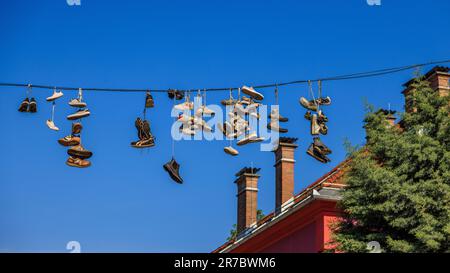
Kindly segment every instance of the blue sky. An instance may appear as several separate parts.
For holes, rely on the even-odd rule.
[[[179,88],[253,85],[342,74],[449,58],[450,38],[448,34],[450,1],[400,1],[381,0],[381,6],[368,6],[365,0],[336,1],[81,1],[81,6],[68,6],[65,0],[15,1],[2,0],[0,7],[0,81],[73,86],[148,88]],[[50,131],[45,124],[52,108],[44,99],[52,93],[48,90],[35,90],[33,94],[38,102],[38,114],[18,113],[17,107],[25,95],[25,88],[0,87],[1,150],[5,152],[0,159],[0,252],[66,252],[67,241],[80,241],[83,252],[208,252],[223,243],[236,219],[236,187],[233,176],[240,168],[252,164],[261,168],[259,206],[266,214],[274,209],[274,154],[260,151],[258,145],[248,145],[240,149],[240,156],[232,158],[222,151],[228,141],[184,141],[175,143],[175,153],[185,182],[182,186],[171,181],[161,166],[171,158],[170,117],[171,102],[165,94],[154,94],[156,107],[150,110],[148,116],[157,139],[155,147],[144,151],[130,148],[129,142],[135,139],[134,119],[141,114],[143,94],[85,92],[84,96],[92,113],[84,122],[83,145],[94,152],[91,168],[76,169],[65,166],[66,150],[55,141],[69,133],[71,123],[64,118],[73,110],[66,103],[77,94],[68,90],[57,103],[55,123],[62,129],[58,132]],[[307,86],[301,85],[280,88],[280,111],[291,120],[287,124],[290,136],[299,138],[299,147],[296,153],[296,193],[345,159],[344,138],[357,145],[365,141],[362,126],[365,99],[379,107],[403,110],[402,84],[411,77],[412,71],[382,77],[323,83],[323,92],[333,98],[333,104],[324,110],[329,119],[329,134],[321,139],[334,151],[331,163],[324,165],[304,154],[311,140],[308,124],[297,99],[307,95]],[[208,103],[219,103],[228,93],[214,93],[207,96]],[[266,104],[274,104],[273,89],[263,89]]]

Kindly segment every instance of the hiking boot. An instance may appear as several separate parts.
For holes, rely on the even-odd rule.
[[[185,111],[192,110],[194,108],[194,104],[193,102],[185,101],[185,102],[175,105],[174,108],[181,111]]]
[[[50,102],[55,100],[63,96],[63,94],[60,90],[58,93],[55,89],[52,95],[52,96],[46,98],[46,100]]]
[[[66,163],[68,166],[82,168],[90,167],[91,163],[90,161],[79,158],[75,158],[71,156],[67,159]]]
[[[75,120],[80,119],[86,117],[90,115],[90,113],[88,109],[80,109],[75,113],[67,116],[67,119],[70,120]]]
[[[279,123],[276,121],[278,120],[272,119],[268,125],[267,126],[268,129],[274,131],[276,131],[282,133],[287,133],[288,131],[288,129],[281,128],[279,127]]]
[[[319,137],[314,137],[313,148],[318,152],[324,155],[327,155],[332,153],[332,152],[326,145],[322,143]]]
[[[306,98],[302,97],[301,97],[299,102],[300,102],[301,105],[305,108],[312,111],[317,111],[317,106],[314,102],[313,100],[309,101]]]
[[[81,123],[77,122],[76,123],[72,123],[72,135],[79,134],[81,133],[82,128],[83,128]]]
[[[145,108],[153,108],[154,106],[154,100],[152,95],[148,92],[146,94],[145,104]]]
[[[237,150],[230,146],[226,146],[228,147],[224,147],[224,152],[230,155],[235,156],[239,154],[239,152]]]
[[[172,179],[176,182],[182,184],[183,182],[183,180],[179,174],[180,165],[176,162],[174,158],[172,158],[169,162],[163,165],[163,167],[169,174]]]
[[[21,103],[18,109],[19,112],[28,112],[28,110],[30,102],[29,98],[25,98]]]
[[[241,89],[242,92],[247,95],[257,100],[263,100],[264,98],[264,96],[260,93],[256,91],[253,87],[249,87],[244,85]]]
[[[308,149],[307,152],[307,154],[311,156],[317,160],[323,163],[327,163],[331,161],[327,156],[319,152],[314,149],[314,144],[311,144]]]
[[[77,98],[70,100],[68,104],[73,107],[82,108],[86,107],[87,106],[86,102],[81,101],[81,99]]]
[[[37,104],[35,98],[31,98],[29,105],[29,107],[28,111],[32,113],[38,112],[37,111]]]
[[[77,145],[72,147],[66,152],[70,155],[70,156],[75,158],[86,159],[91,157],[92,156],[92,152],[86,149],[80,144]]]
[[[270,115],[269,113],[269,118],[272,120],[278,120],[280,122],[287,122],[288,120],[289,119],[282,116],[279,114],[279,110],[275,109],[272,109]]]
[[[46,123],[49,128],[49,129],[57,131],[59,131],[59,128],[55,126],[54,122],[51,120],[47,120]]]
[[[311,135],[319,135],[320,133],[320,126],[317,121],[317,114],[313,114],[311,118]]]
[[[62,145],[67,147],[68,146],[72,146],[79,145],[80,143],[80,137],[71,135],[64,137],[58,140],[58,143]]]

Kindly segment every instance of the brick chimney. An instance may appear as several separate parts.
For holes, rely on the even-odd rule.
[[[386,121],[388,122],[388,126],[391,127],[393,127],[395,125],[396,117],[394,116],[396,112],[397,111],[381,109],[377,111],[380,112],[382,112],[385,116]]]
[[[256,223],[257,221],[257,204],[258,180],[260,176],[257,174],[261,168],[253,168],[245,167],[236,174],[237,179],[234,181],[237,185],[237,197],[238,201],[237,212],[237,233],[239,234]]]
[[[295,143],[297,140],[297,138],[280,137],[278,146],[274,152],[275,154],[275,164],[274,166],[276,170],[276,185],[275,212],[281,212],[288,202],[293,201],[294,191],[294,168],[295,164],[294,153],[295,149],[298,147]]]
[[[449,95],[450,89],[449,87],[450,73],[449,74],[450,68],[448,67],[436,66],[424,75],[422,79],[429,81],[431,88],[437,92],[440,96],[444,96]],[[408,94],[413,90],[412,83],[414,82],[414,78],[403,85],[405,88],[403,92],[405,99],[405,110],[408,112],[414,112],[415,110],[413,106],[414,102],[408,100]]]

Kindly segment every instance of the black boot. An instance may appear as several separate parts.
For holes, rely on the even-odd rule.
[[[169,174],[172,179],[176,182],[182,184],[183,182],[183,180],[179,174],[180,165],[176,162],[174,158],[172,158],[169,162],[163,165],[163,167]]]
[[[33,113],[37,112],[37,104],[35,98],[31,98],[29,106],[29,112]]]
[[[18,111],[21,112],[28,112],[29,105],[30,103],[29,98],[25,98],[20,105]]]
[[[327,163],[331,161],[327,156],[320,152],[315,149],[314,148],[314,144],[311,144],[307,151],[307,154],[311,156],[317,160],[323,163]]]

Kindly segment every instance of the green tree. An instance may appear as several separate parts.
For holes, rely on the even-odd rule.
[[[237,225],[235,224],[233,224],[231,231],[230,229],[230,234],[226,241],[228,241],[236,239],[237,235]],[[262,210],[258,209],[257,212],[257,221],[258,221],[265,217],[265,216]]]
[[[363,148],[350,152],[351,161],[345,179],[347,186],[343,192],[343,199],[340,203],[344,212],[343,219],[333,226],[334,232],[332,245],[335,250],[347,252],[366,252],[367,243],[371,241],[379,242],[384,252],[450,252],[450,137],[449,96],[443,97],[431,89],[428,82],[418,77],[413,84],[413,91],[408,94],[407,100],[413,102],[415,111],[401,115],[401,126],[389,126],[382,111],[375,111],[370,106],[364,121],[367,132],[367,142]]]

